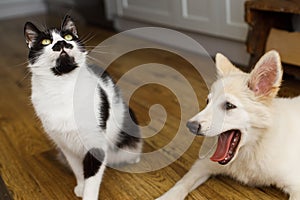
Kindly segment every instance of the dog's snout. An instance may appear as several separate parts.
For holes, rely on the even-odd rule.
[[[63,41],[59,41],[56,43],[55,44],[52,48],[53,51],[60,51],[64,48],[72,49],[73,47],[73,45],[72,44],[65,42],[67,41],[61,40]]]
[[[188,121],[186,126],[187,126],[190,131],[191,132],[197,135],[202,135],[201,132],[201,124],[197,123],[199,122],[193,121]]]

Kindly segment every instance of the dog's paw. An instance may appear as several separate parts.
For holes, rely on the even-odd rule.
[[[290,195],[289,200],[299,200],[300,199],[300,195],[292,195],[294,194]]]
[[[176,187],[174,187],[171,189],[166,193],[160,197],[155,200],[184,200],[188,193],[184,190],[182,188]]]
[[[82,198],[83,197],[84,185],[85,184],[79,184],[74,188],[74,192],[76,196]]]
[[[184,196],[183,198],[181,197],[175,196],[177,195],[167,194],[167,193],[162,196],[154,200],[184,200]]]
[[[141,159],[140,156],[138,156],[127,160],[125,163],[126,164],[130,164],[128,165],[135,164],[139,163]]]
[[[138,157],[134,159],[131,161],[130,160],[130,164],[134,164],[139,163],[141,159],[139,155]]]

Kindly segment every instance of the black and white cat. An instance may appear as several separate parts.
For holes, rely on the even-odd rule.
[[[78,37],[76,27],[73,20],[67,15],[62,23],[61,29],[49,29],[41,32],[36,26],[29,22],[25,23],[24,32],[26,42],[29,48],[29,67],[32,73],[32,92],[31,99],[37,115],[40,119],[47,134],[54,142],[64,155],[76,177],[77,185],[74,189],[76,196],[81,197],[86,200],[94,200],[98,199],[99,189],[103,174],[106,164],[137,163],[140,159],[140,155],[142,148],[142,139],[141,139],[138,126],[131,121],[136,122],[133,114],[123,100],[118,89],[108,74],[100,68],[87,64],[87,51],[81,43]],[[78,123],[78,119],[74,119],[77,111],[81,115],[81,110],[74,111],[75,106],[74,103],[84,112],[88,102],[92,102],[96,117],[96,121],[82,117],[83,122]],[[86,88],[84,90],[92,89],[95,92],[93,101],[86,100],[87,96],[80,96],[74,94],[78,87]],[[85,73],[81,81],[77,81],[80,73]],[[96,88],[89,88],[96,82]]]

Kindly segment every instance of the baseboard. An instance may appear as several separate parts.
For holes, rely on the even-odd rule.
[[[245,43],[237,41],[216,37],[198,33],[189,32],[185,30],[177,30],[189,36],[195,40],[204,47],[204,49],[208,52],[210,56],[214,57],[218,52],[223,54],[229,58],[233,62],[239,65],[248,66],[249,59],[250,57],[246,50],[246,46]],[[149,24],[142,22],[120,17],[116,17],[114,21],[114,26],[116,30],[121,31],[142,27],[149,27],[158,26],[153,24]],[[165,43],[164,39],[159,37],[152,37],[149,35],[144,35],[145,39],[152,40],[152,41]],[[189,49],[189,46],[184,48],[188,50],[193,51],[193,49]],[[171,45],[173,44],[168,44]]]
[[[29,15],[45,13],[47,12],[47,8],[45,3],[41,0],[42,1],[36,1],[16,2],[8,2],[0,3],[0,19],[4,19]]]

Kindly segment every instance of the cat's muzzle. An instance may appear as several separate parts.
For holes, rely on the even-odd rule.
[[[60,50],[64,51],[64,48],[68,49],[72,49],[73,47],[73,45],[69,43],[65,42],[67,41],[61,40],[63,41],[59,41],[54,44],[52,48],[53,51],[62,51]]]
[[[72,65],[76,62],[75,61],[74,57],[70,56],[63,50],[60,54],[59,58],[57,59],[56,64],[57,66],[64,65]]]

